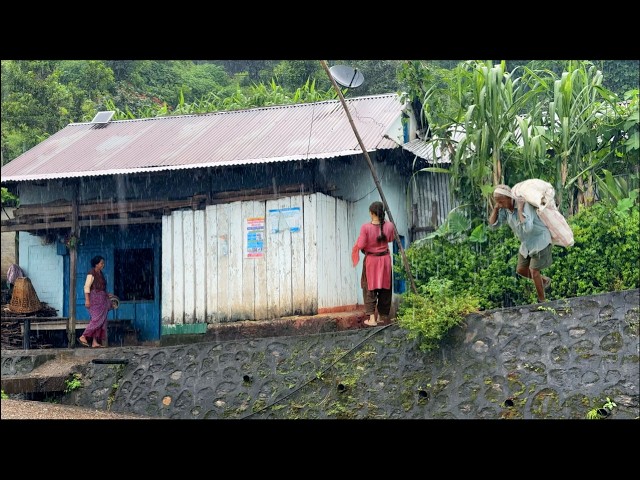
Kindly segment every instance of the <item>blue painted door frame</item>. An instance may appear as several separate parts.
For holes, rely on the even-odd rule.
[[[153,272],[154,278],[153,299],[136,299],[128,301],[121,299],[119,308],[109,312],[108,319],[131,319],[138,332],[138,341],[159,341],[161,326],[160,316],[161,224],[118,227],[105,227],[82,230],[77,252],[76,287],[76,320],[89,320],[89,314],[84,305],[84,285],[87,273],[91,267],[91,259],[98,254],[105,258],[105,267],[103,272],[107,281],[107,292],[114,292],[115,270],[115,251],[119,249],[153,249]],[[63,248],[59,253],[64,253],[64,317],[69,315],[68,297],[69,293],[70,269],[68,252]]]

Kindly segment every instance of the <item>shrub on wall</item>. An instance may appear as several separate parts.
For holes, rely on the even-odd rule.
[[[419,348],[424,351],[428,351],[437,348],[441,339],[449,330],[463,321],[465,316],[479,310],[479,298],[469,294],[456,294],[452,290],[453,281],[433,278],[425,285],[420,285],[419,294],[408,293],[401,304],[397,316],[398,325],[408,330],[408,339],[418,339]]]
[[[451,292],[455,294],[469,293],[478,297],[481,308],[488,309],[503,306],[511,306],[525,303],[525,295],[519,279],[515,272],[519,243],[508,228],[485,231],[484,242],[473,242],[468,238],[459,238],[454,242],[443,236],[411,245],[405,252],[417,287],[425,286],[431,278],[452,280]],[[403,271],[398,268],[403,264],[398,261],[393,263],[398,267],[396,273],[402,275]]]

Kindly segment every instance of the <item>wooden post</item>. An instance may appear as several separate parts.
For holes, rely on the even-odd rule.
[[[30,318],[25,318],[23,324],[23,349],[25,350],[29,350],[30,348],[30,330],[31,332],[30,323]]]
[[[410,282],[412,293],[417,294],[417,290],[415,284],[402,243],[401,243],[397,229],[383,192],[382,187],[376,174],[374,166],[370,158],[363,142],[356,128],[341,91],[330,72],[328,67],[326,61],[322,60],[320,62],[338,95],[356,137],[370,169],[375,184],[377,188],[389,219],[394,224],[394,234],[407,276]]]
[[[76,283],[77,275],[76,271],[78,240],[79,236],[78,227],[79,222],[78,215],[78,184],[74,183],[72,187],[71,214],[71,227],[70,236],[71,240],[69,248],[70,264],[69,302],[69,315],[67,328],[68,348],[75,348],[76,340]]]

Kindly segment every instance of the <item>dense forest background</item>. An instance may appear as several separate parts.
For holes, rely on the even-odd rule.
[[[115,110],[115,119],[152,117],[163,115],[201,113],[272,105],[315,101],[335,98],[330,81],[317,60],[86,60],[1,60],[1,135],[0,152],[3,165],[70,123],[90,121],[98,111]],[[362,85],[347,92],[348,96],[356,96],[407,91],[399,74],[404,60],[328,60],[329,65],[343,64],[359,70],[365,79]],[[638,88],[639,62],[634,60],[591,60],[604,74],[603,86],[621,96],[627,91]],[[506,62],[509,71],[526,64],[532,69],[547,69],[559,74],[566,62],[555,60],[544,61],[512,60]],[[457,60],[423,61],[440,69],[453,69],[461,62]]]

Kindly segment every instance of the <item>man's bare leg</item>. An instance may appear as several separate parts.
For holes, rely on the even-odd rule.
[[[545,294],[543,282],[545,277],[541,275],[539,270],[530,269],[530,278],[532,279],[535,286],[539,302],[545,302]]]
[[[525,267],[522,267],[517,270],[518,274],[524,277],[532,280],[536,289],[537,294],[539,302],[545,302],[545,289],[544,287],[545,283],[549,282],[551,278],[541,275],[540,270],[537,270]],[[535,280],[537,276],[538,280]]]

